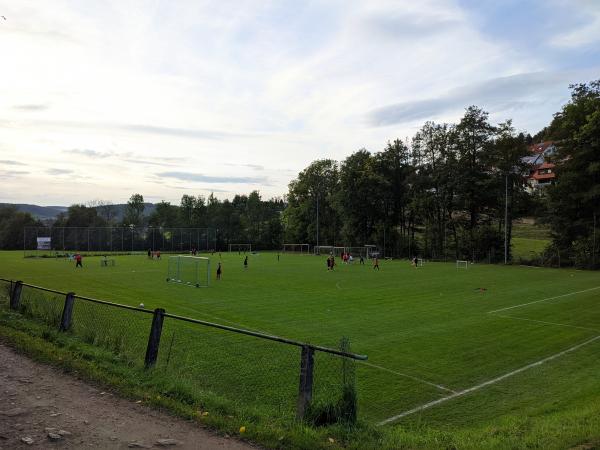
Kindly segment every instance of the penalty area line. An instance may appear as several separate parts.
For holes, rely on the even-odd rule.
[[[560,295],[543,299],[521,304],[503,308],[491,311],[488,311],[488,314],[496,313],[529,305],[561,298],[578,294],[588,292],[595,290],[600,289],[600,285],[592,288]]]
[[[595,333],[600,333],[600,330],[588,327],[579,326],[567,324],[552,322],[526,318],[508,315],[496,314],[495,316],[497,317],[525,321],[549,325],[565,327],[580,329],[597,332]]]
[[[413,376],[404,373],[398,372],[388,368],[374,364],[368,362],[360,361],[361,364],[381,370],[406,378],[435,387],[442,390],[456,394],[458,392],[444,386]]]
[[[458,397],[465,395],[501,381],[508,378],[530,369],[539,366],[562,356],[600,339],[600,335],[598,335],[572,347],[550,356],[495,378],[455,393],[437,400],[432,401],[384,420],[378,423],[378,426],[385,425],[407,416],[427,409]]]

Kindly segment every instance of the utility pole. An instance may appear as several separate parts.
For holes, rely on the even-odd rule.
[[[508,174],[505,174],[505,206],[504,229],[504,264],[506,265],[508,261],[508,240],[507,242],[508,223]]]
[[[592,260],[593,268],[595,268],[596,262],[596,213],[594,210],[593,215],[593,241],[592,256]]]
[[[317,200],[316,213],[317,217],[316,226],[316,235],[317,233],[316,239],[317,247],[319,247],[319,193],[317,193]]]

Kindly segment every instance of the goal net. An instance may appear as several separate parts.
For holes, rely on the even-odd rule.
[[[354,257],[361,257],[366,258],[368,253],[368,251],[367,247],[363,246],[358,246],[360,247],[346,247],[346,252]]]
[[[229,244],[229,252],[251,252],[252,248],[251,244],[247,243],[236,243],[234,244]]]
[[[468,261],[464,260],[456,260],[456,268],[468,269]]]
[[[380,253],[378,247],[375,245],[365,245],[366,250],[367,254],[366,253],[367,258],[373,258],[380,257]]]
[[[175,282],[197,287],[208,287],[210,278],[210,259],[206,257],[202,257],[182,255],[168,257],[168,267],[167,282]]]
[[[345,251],[345,247],[337,246],[315,246],[314,249],[314,254],[317,255],[330,255],[332,254],[337,257],[341,256]]]
[[[115,266],[116,264],[116,263],[115,259],[104,257],[100,259],[100,266],[103,267]]]
[[[310,245],[308,244],[283,244],[283,248],[282,250],[284,253],[291,252],[299,253],[304,254],[309,254],[310,250]]]

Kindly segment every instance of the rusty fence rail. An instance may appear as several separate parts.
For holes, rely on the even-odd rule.
[[[150,310],[88,297],[13,280],[0,278],[0,306],[16,311],[90,344],[110,350],[126,364],[157,372],[173,382],[170,388],[183,398],[195,398],[194,394],[216,395],[238,405],[272,416],[304,419],[311,405],[318,403],[335,403],[344,388],[344,369],[350,362],[367,360],[367,356],[349,352],[347,348],[337,349],[320,346],[259,332],[172,314],[161,308]]]

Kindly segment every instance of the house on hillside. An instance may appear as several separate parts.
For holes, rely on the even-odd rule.
[[[529,167],[529,173],[526,177],[527,189],[530,193],[535,192],[548,186],[554,183],[556,178],[555,167],[554,163],[548,161],[548,158],[555,154],[557,150],[556,147],[552,141],[547,141],[529,146],[530,154],[521,160]]]

